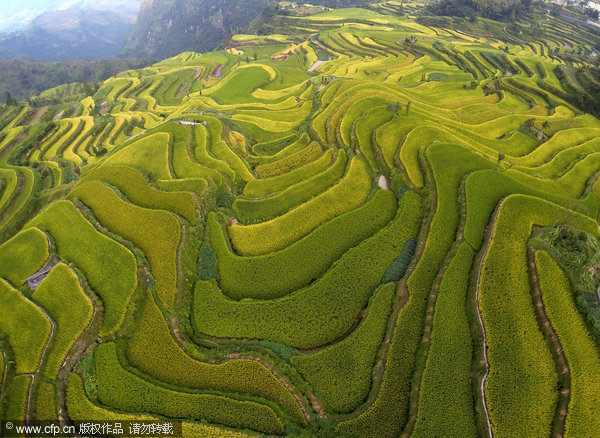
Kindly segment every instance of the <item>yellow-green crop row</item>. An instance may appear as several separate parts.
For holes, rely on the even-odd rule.
[[[80,129],[79,125],[84,123],[82,121],[74,119],[66,120],[65,119],[64,123],[68,124],[69,128],[62,133],[61,132],[60,138],[54,140],[47,149],[44,150],[43,157],[47,159],[55,158],[59,150],[67,140],[68,140]]]
[[[207,180],[200,178],[186,178],[188,179],[164,180],[159,180],[155,182],[156,186],[161,190],[169,192],[173,191],[178,192],[188,192],[197,194],[199,196],[205,196],[208,186]]]
[[[365,162],[355,157],[350,164],[347,173],[339,183],[320,195],[283,215],[271,220],[257,224],[244,226],[240,225],[234,225],[229,228],[229,234],[234,248],[242,255],[259,255],[282,249],[300,239],[321,224],[362,205],[367,199],[371,191],[371,180]]]
[[[323,151],[320,145],[316,142],[312,142],[303,149],[291,155],[286,156],[274,162],[262,164],[256,167],[257,174],[262,178],[267,178],[281,175],[289,172],[318,159],[322,155]]]
[[[451,436],[464,438],[477,436],[471,388],[471,365],[473,349],[465,303],[467,299],[469,272],[473,259],[473,250],[464,242],[460,247],[445,273],[441,283],[434,316],[431,344],[420,387],[418,415],[413,437]]]
[[[185,353],[172,337],[163,316],[151,297],[147,301],[136,331],[127,351],[128,357],[132,364],[152,376],[164,381],[184,387],[203,389],[213,389],[252,394],[275,401],[295,416],[295,420],[301,424],[306,423],[303,414],[296,400],[274,375],[264,365],[252,360],[231,360],[220,365],[208,364],[193,359]]]
[[[600,166],[600,152],[596,152],[589,155],[577,162],[565,173],[557,179],[544,179],[525,174],[514,169],[509,169],[504,173],[534,189],[544,192],[568,198],[578,198],[583,195],[588,181],[597,171]]]
[[[276,193],[301,182],[306,179],[311,178],[325,171],[332,163],[334,153],[334,149],[329,149],[317,159],[284,174],[268,178],[262,178],[253,180],[247,183],[244,189],[244,195],[249,198],[257,198]]]
[[[201,150],[201,155],[205,156],[208,155],[224,163],[244,181],[252,181],[254,177],[249,170],[246,163],[223,141],[221,137],[222,133],[222,127],[220,122],[216,119],[212,117],[205,117],[206,124],[212,141],[207,146],[206,154]],[[169,127],[171,133],[181,140],[184,130],[180,127],[175,128]],[[217,169],[221,169],[222,163]]]
[[[488,222],[493,211],[500,199],[511,194],[521,193],[542,198],[589,216],[594,217],[598,214],[598,205],[592,194],[583,199],[569,199],[555,194],[549,189],[545,192],[533,188],[506,175],[495,170],[484,170],[471,173],[466,179],[465,187],[467,210],[467,216],[464,231],[465,240],[475,248],[480,248],[484,229]]]
[[[16,286],[20,286],[24,284],[28,277],[32,275],[40,269],[49,256],[49,245],[46,235],[38,229],[32,228],[27,230],[22,231],[0,246],[0,277],[6,279]]]
[[[213,169],[231,178],[235,178],[235,173],[227,163],[210,155],[207,148],[207,130],[202,124],[195,126],[194,137],[196,145],[194,151],[194,156],[197,161],[211,169]],[[220,184],[222,177],[216,171],[215,174],[210,177],[218,184]]]
[[[91,320],[93,312],[93,307],[80,285],[79,280],[67,265],[61,263],[56,265],[32,295],[32,299],[44,308],[56,323],[56,329],[53,336],[51,349],[48,356],[44,373],[51,379],[55,378],[65,357],[76,341],[81,335]]]
[[[380,149],[383,157],[387,165],[392,169],[395,165],[395,159],[399,149],[403,142],[403,140],[415,126],[418,126],[418,119],[408,114],[395,118],[383,124],[377,128],[374,136],[376,144]],[[415,174],[413,169],[410,170]]]
[[[23,178],[25,181],[23,189],[16,192],[16,196],[13,201],[13,205],[9,214],[4,216],[0,225],[0,230],[6,227],[17,215],[31,199],[36,181],[36,176],[32,169],[28,167],[14,167],[14,169],[21,173]]]
[[[110,188],[98,181],[90,181],[79,186],[69,193],[69,197],[78,198],[93,210],[94,214],[102,224],[112,231],[130,241],[144,252],[148,259],[153,273],[156,278],[157,291],[162,303],[167,309],[171,310],[174,302],[177,285],[177,251],[181,236],[180,224],[172,214],[161,210],[152,210],[136,206],[124,201]]]
[[[43,381],[42,381],[38,388],[37,399],[35,405],[35,417],[37,421],[56,421],[57,419],[55,396],[55,390],[53,384]]]
[[[82,216],[71,202],[65,201],[59,201],[52,204],[26,225],[26,228],[37,227],[48,232],[56,244],[57,254],[66,262],[72,263],[82,271],[90,286],[102,299],[104,306],[104,319],[100,334],[105,335],[114,332],[121,324],[124,317],[126,305],[137,284],[135,256],[123,246],[99,232]]]
[[[556,388],[558,379],[552,357],[536,322],[529,286],[526,251],[526,244],[533,225],[552,226],[558,218],[569,216],[572,225],[597,235],[599,230],[595,221],[542,200],[524,195],[512,195],[507,198],[500,207],[491,243],[483,263],[479,286],[479,304],[486,330],[488,355],[490,370],[485,389],[494,435],[500,437],[543,435],[550,433],[554,410],[558,395]]]
[[[297,127],[310,113],[312,102],[308,101],[303,104],[300,108],[291,110],[283,111],[245,110],[241,110],[232,116],[232,120],[249,122],[257,125],[264,129],[274,133],[281,132],[287,132]]]
[[[185,137],[183,137],[184,132],[178,130],[176,135],[171,131],[172,165],[174,176],[178,178],[209,178],[218,183],[223,179],[217,171],[213,169],[193,161],[190,156],[187,146]]]
[[[86,395],[82,378],[74,373],[70,373],[67,379],[67,387],[66,396],[67,410],[71,419],[75,421],[87,421],[91,418],[97,421],[103,421],[120,422],[129,421],[133,422],[152,421],[157,421],[162,422],[159,418],[148,415],[140,415],[119,413],[108,410],[95,405],[88,399]],[[224,430],[197,423],[184,422],[182,426],[182,434],[187,438],[253,438],[255,435]]]
[[[568,363],[570,375],[570,399],[565,429],[565,436],[569,437],[586,436],[593,436],[599,430],[600,424],[599,407],[597,402],[600,397],[600,358],[589,332],[576,307],[573,294],[568,279],[548,253],[539,251],[535,256],[536,266],[539,278],[539,282],[546,313],[553,327],[557,334]]]
[[[285,98],[291,95],[295,95],[305,87],[307,86],[305,82],[295,85],[279,90],[267,90],[260,88],[255,89],[251,94],[256,98],[262,100],[270,100],[268,101],[278,100],[282,98]]]
[[[3,395],[6,399],[11,401],[6,407],[4,411],[4,418],[2,419],[13,421],[24,421],[27,407],[28,397],[32,379],[30,375],[16,375],[4,391]]]
[[[220,225],[216,220],[214,214],[209,215],[209,228],[211,245],[217,254],[219,274],[221,278],[220,285],[226,295],[234,299],[252,298],[263,299],[279,297],[307,285],[313,280],[321,276],[348,250],[374,234],[392,220],[397,209],[395,196],[389,191],[380,190],[364,205],[323,224],[307,236],[282,250],[255,257],[244,257],[233,254],[228,247]],[[321,245],[324,241],[329,243],[325,246]]]
[[[191,420],[204,420],[233,427],[246,428],[270,434],[282,435],[284,431],[284,423],[269,406],[249,401],[242,401],[232,398],[209,394],[175,391],[152,383],[124,369],[118,359],[115,343],[105,343],[97,347],[94,354],[95,358],[99,400],[107,406],[127,412],[143,412],[175,418],[187,418]]]
[[[593,140],[600,135],[600,128],[574,128],[562,130],[553,135],[550,139],[539,146],[529,154],[522,157],[511,158],[511,162],[519,166],[533,168],[542,164],[552,158],[562,150],[567,150],[573,147]]]
[[[463,143],[455,136],[447,133],[436,127],[426,125],[417,127],[408,134],[400,150],[400,157],[403,165],[409,178],[416,187],[423,188],[424,182],[423,174],[418,160],[419,150],[423,147],[438,141],[444,141],[459,144]]]
[[[245,222],[255,222],[267,220],[286,213],[293,208],[305,202],[318,195],[337,183],[345,174],[347,158],[343,150],[338,153],[338,157],[334,163],[330,168],[318,175],[292,186],[273,196],[257,199],[253,199],[237,198],[233,204],[233,209],[240,221]]]
[[[142,207],[167,210],[177,213],[185,218],[193,224],[196,222],[195,211],[195,202],[193,197],[190,193],[180,192],[165,193],[151,188],[141,173],[131,167],[120,165],[102,166],[87,174],[80,181],[82,182],[94,180],[101,180],[117,187],[130,200],[134,203]]]
[[[275,76],[273,69],[263,64],[250,64],[238,67],[231,72],[214,86],[206,90],[203,94],[216,98],[220,102],[227,104],[235,104],[251,102],[256,99],[250,94],[260,86]]]
[[[379,167],[375,158],[376,155],[375,148],[379,146],[373,142],[374,134],[379,127],[390,121],[392,114],[383,106],[379,106],[366,111],[362,117],[356,122],[355,129],[356,138],[357,138],[360,150],[368,161],[373,171],[377,170]],[[387,155],[383,155],[389,168],[393,168],[394,164],[393,161],[390,161]]]
[[[11,348],[15,354],[16,370],[18,374],[32,373],[36,372],[41,359],[42,354],[51,334],[51,324],[42,311],[18,291],[12,287],[4,280],[0,278],[0,330],[8,335]]]
[[[317,352],[304,355],[292,356],[291,362],[311,385],[329,407],[337,412],[351,412],[365,399],[370,390],[372,370],[378,350],[383,339],[392,307],[392,298],[395,293],[396,283],[389,283],[379,287],[371,298],[367,310],[366,316],[355,331],[349,336],[338,343]]]
[[[193,309],[193,320],[196,331],[215,336],[266,339],[284,343],[294,347],[306,349],[323,345],[340,337],[352,326],[357,316],[379,284],[390,263],[395,259],[407,240],[416,237],[421,221],[421,197],[414,192],[408,192],[401,199],[397,215],[385,228],[345,253],[336,264],[319,279],[308,286],[284,297],[272,300],[254,300],[232,301],[224,296],[214,282],[198,282],[195,291]]]
[[[600,140],[594,139],[579,145],[562,150],[553,157],[550,161],[538,166],[529,168],[530,167],[513,166],[514,169],[529,174],[538,178],[552,179],[562,176],[571,167],[585,156],[599,151]]]
[[[308,134],[304,133],[294,141],[287,145],[285,145],[288,138],[280,139],[282,140],[268,142],[255,145],[252,149],[254,153],[259,153],[260,155],[253,156],[249,158],[250,162],[260,164],[269,163],[283,158],[294,153],[298,152],[310,144],[310,138]]]
[[[120,164],[134,166],[149,173],[154,180],[161,179],[172,179],[168,164],[169,156],[169,135],[163,132],[159,132],[144,137],[134,142],[107,158],[104,164]]]
[[[18,179],[16,171],[12,169],[0,169],[0,176],[6,181],[6,185],[2,194],[2,197],[0,197],[0,212],[7,206],[10,200],[14,195],[18,183]]]

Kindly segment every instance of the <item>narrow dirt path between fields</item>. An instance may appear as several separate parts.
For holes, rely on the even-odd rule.
[[[73,370],[80,359],[91,351],[93,347],[100,343],[100,339],[97,335],[101,328],[103,321],[103,314],[98,298],[92,296],[87,292],[79,275],[77,275],[78,280],[81,288],[93,307],[92,317],[90,321],[80,337],[75,342],[67,354],[59,370],[56,380],[56,397],[58,401],[59,414],[58,419],[61,426],[71,425],[72,421],[68,416],[66,397],[67,385],[67,377]]]
[[[398,300],[395,305],[389,319],[387,328],[382,345],[379,350],[375,364],[372,371],[372,379],[371,388],[368,396],[364,403],[350,415],[343,418],[353,418],[361,415],[369,409],[377,399],[382,382],[386,366],[389,350],[393,337],[399,314],[408,301],[409,297],[407,282],[420,260],[423,254],[429,233],[430,225],[436,210],[436,204],[434,201],[433,206],[428,215],[422,222],[418,237],[419,241],[412,260],[405,274],[398,283],[397,292]]]
[[[318,60],[313,63],[313,64],[308,70],[308,72],[312,72],[314,71],[324,64],[325,64],[326,61],[322,60]]]
[[[62,110],[59,112],[53,117],[52,122],[56,122],[57,121],[61,118],[64,113],[64,110]]]
[[[285,376],[277,371],[274,366],[260,357],[246,354],[232,353],[226,357],[231,360],[251,360],[259,363],[269,370],[291,394],[295,398],[307,421],[309,421],[311,416],[307,410],[302,397],[292,384],[287,380]],[[318,412],[317,408],[317,414],[323,414],[322,419],[324,416],[324,412]]]
[[[3,375],[2,373],[3,378],[0,387],[0,404],[2,401],[1,397],[4,392],[5,392],[6,388],[6,383],[8,371],[8,363],[5,351],[2,349],[0,349],[0,354],[2,355],[3,363],[3,371],[2,369]]]
[[[43,107],[41,108],[37,108],[23,124],[26,125],[30,125],[37,124],[41,118],[43,114],[47,111],[47,107]]]
[[[299,349],[298,352],[303,355],[315,353],[328,347],[337,344],[341,342],[347,338],[359,327],[361,323],[364,319],[367,311],[367,307],[363,307],[359,313],[350,329],[341,336],[329,342],[314,348],[308,349]]]
[[[498,216],[500,209],[504,202],[505,198],[502,198],[497,205],[490,221],[484,232],[483,239],[484,243],[480,251],[479,259],[480,257],[479,265],[477,269],[477,276],[475,290],[475,301],[474,305],[476,310],[479,324],[483,339],[482,345],[483,361],[485,365],[485,372],[481,379],[480,387],[481,399],[487,425],[487,430],[490,438],[493,438],[493,432],[485,391],[485,385],[489,375],[490,367],[487,349],[488,344],[487,339],[487,334],[481,311],[479,293],[482,273],[484,262],[487,256],[496,226]]]
[[[222,71],[224,67],[224,65],[223,64],[219,64],[214,70],[212,73],[212,77],[216,78],[220,78],[223,77]]]
[[[534,307],[536,318],[539,328],[545,339],[554,360],[559,380],[559,394],[553,420],[553,437],[559,438],[563,437],[570,398],[571,386],[571,376],[567,361],[559,339],[546,313],[539,281],[535,259],[535,250],[528,246],[527,255],[527,261],[529,276],[531,297]]]
[[[270,371],[291,394],[296,400],[306,420],[310,421],[311,415],[307,408],[308,403],[285,376],[281,373],[277,371],[275,367],[264,359],[256,355],[235,353],[231,353],[227,356],[224,356],[225,361],[230,360],[242,359],[251,360],[260,363]],[[185,274],[182,264],[182,258],[185,245],[189,238],[190,233],[198,230],[192,226],[191,232],[186,225],[182,225],[182,236],[178,247],[177,254],[178,289],[174,305],[174,309],[180,309],[184,306],[185,292],[183,288],[186,283],[185,278]],[[187,342],[182,335],[181,326],[181,317],[180,312],[173,311],[167,321],[168,325],[170,319],[170,329],[173,330],[174,337],[182,350],[185,350]],[[188,131],[188,137],[186,141],[191,160],[191,153],[190,149],[191,145],[190,131]],[[226,343],[230,339],[224,339]],[[206,228],[205,232],[209,232]]]
[[[40,355],[40,359],[34,373],[29,374],[31,377],[31,383],[29,387],[28,392],[25,413],[25,421],[31,420],[34,418],[30,418],[32,407],[32,400],[33,390],[40,375],[40,372],[43,367],[48,349],[53,342],[57,327],[56,328],[56,323],[46,311],[44,308],[38,305],[32,300],[23,295],[22,295],[28,302],[40,310],[50,323],[51,327],[50,333],[47,341]]]
[[[458,189],[458,198],[460,206],[460,218],[454,241],[448,251],[442,265],[433,282],[430,289],[421,337],[421,342],[417,350],[410,395],[409,416],[403,432],[400,438],[407,438],[411,436],[417,421],[421,387],[423,375],[427,365],[427,360],[431,346],[431,336],[433,332],[433,324],[435,313],[435,307],[441,283],[446,272],[458,249],[465,241],[463,237],[467,214],[466,199],[466,193],[464,187],[466,177],[463,177]],[[433,198],[433,202],[437,209],[437,192],[432,188]],[[436,186],[433,177],[428,168],[428,180],[433,182],[432,186]]]
[[[527,42],[515,36],[510,34],[507,29],[508,25],[508,24],[504,26],[504,30],[505,34],[509,37],[507,38],[515,40],[519,43],[522,44],[527,44]]]

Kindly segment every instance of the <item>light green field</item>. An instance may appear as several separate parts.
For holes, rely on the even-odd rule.
[[[204,25],[231,33],[213,53],[184,52],[143,68],[118,73],[99,83],[60,85],[28,100],[0,104],[0,419],[7,420],[182,422],[182,438],[278,437],[283,438],[594,437],[599,426],[600,374],[600,122],[598,52],[600,36],[580,4],[517,2],[513,21],[508,3],[383,1],[346,3],[348,8],[275,1],[262,13],[257,2],[229,2],[227,9],[208,5],[201,20],[185,9],[160,25],[180,33],[155,43],[170,47]],[[250,12],[257,17],[247,29],[236,25]],[[467,18],[431,15],[437,9]]]

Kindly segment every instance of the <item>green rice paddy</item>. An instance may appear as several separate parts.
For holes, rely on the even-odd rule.
[[[182,420],[184,437],[242,438],[259,436],[368,438],[427,437],[592,437],[598,431],[600,358],[594,327],[600,327],[600,302],[581,302],[581,292],[593,297],[600,283],[596,255],[571,265],[568,256],[584,258],[587,242],[598,242],[600,201],[600,120],[586,111],[594,108],[590,90],[600,87],[593,53],[600,52],[600,37],[595,29],[555,15],[523,16],[497,36],[489,20],[434,26],[416,16],[423,4],[384,0],[361,8],[325,10],[305,4],[302,14],[277,14],[266,35],[234,34],[224,51],[202,54],[187,52],[143,69],[118,74],[81,101],[37,109],[0,107],[0,374],[0,419],[133,420]],[[44,93],[67,98],[82,88],[71,84]],[[560,233],[565,225],[574,230],[575,241]],[[535,17],[542,19],[534,35],[529,27]]]

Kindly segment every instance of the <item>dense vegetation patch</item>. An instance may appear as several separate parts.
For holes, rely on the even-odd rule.
[[[592,436],[596,430],[600,341],[599,242],[600,181],[600,123],[597,117],[599,35],[579,7],[516,2],[365,2],[321,1],[313,5],[277,1],[247,30],[232,37],[220,51],[202,54],[186,52],[147,67],[121,72],[99,84],[70,84],[51,89],[26,104],[12,97],[0,109],[0,415],[3,419],[128,420],[183,420],[183,437],[244,437],[259,436],[380,438],[450,436]],[[206,11],[212,25],[222,26],[219,8]]]

